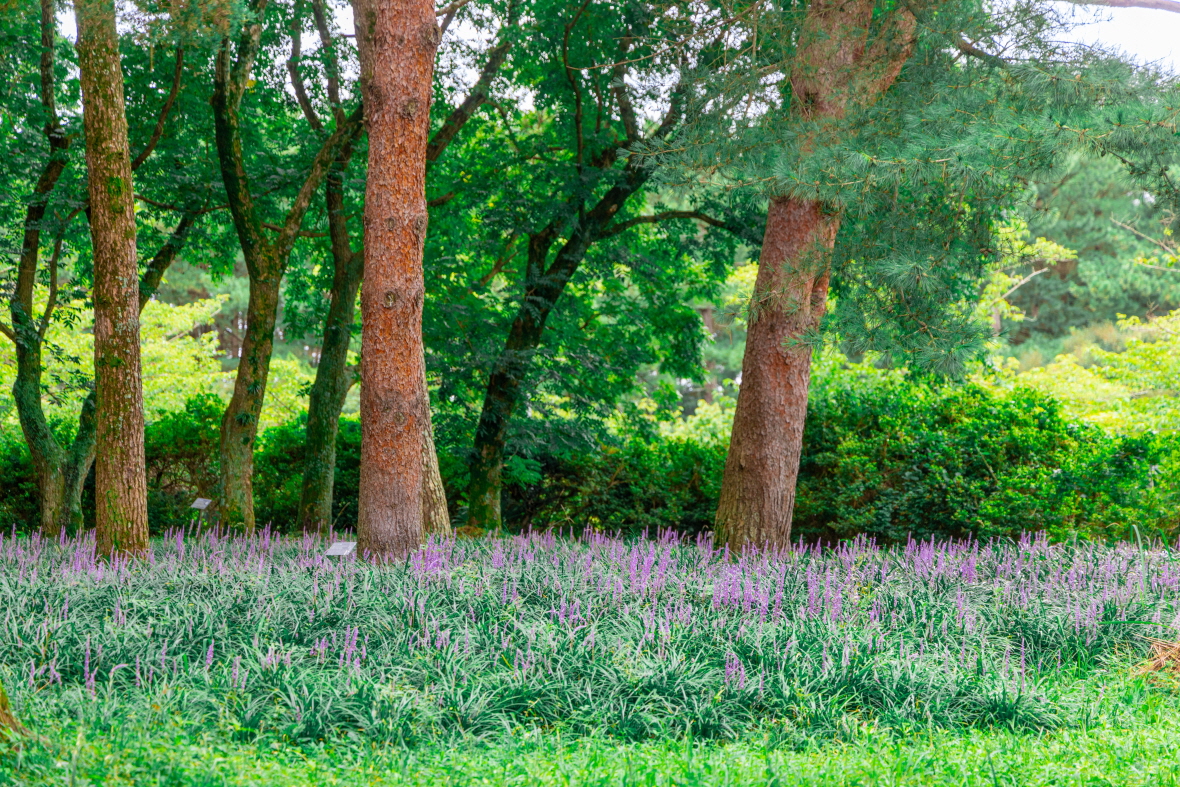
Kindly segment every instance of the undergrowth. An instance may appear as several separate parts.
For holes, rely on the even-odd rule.
[[[883,549],[861,539],[829,550],[810,546],[734,558],[705,540],[620,540],[594,534],[574,541],[551,534],[431,543],[406,563],[381,566],[323,557],[324,542],[263,534],[250,538],[180,535],[156,542],[147,561],[109,564],[96,560],[90,539],[54,543],[20,537],[0,540],[0,673],[18,716],[36,730],[81,726],[93,733],[176,723],[241,743],[272,740],[301,746],[351,740],[403,747],[493,741],[534,731],[634,742],[683,738],[735,741],[755,736],[791,749],[861,734],[973,728],[1037,731],[1120,723],[1120,714],[1138,714],[1153,684],[1143,681],[1140,700],[1111,704],[1106,696],[1110,678],[1149,652],[1143,634],[1166,635],[1180,612],[1180,562],[1171,552],[1091,545],[1055,546],[1040,540],[911,544]]]

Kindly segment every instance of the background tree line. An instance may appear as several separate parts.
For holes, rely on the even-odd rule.
[[[1175,99],[1172,77],[1054,43],[1062,12],[1035,2],[997,10],[976,2],[735,4],[509,1],[443,7],[422,173],[426,208],[423,331],[430,406],[418,449],[426,532],[532,524],[712,527],[732,546],[787,540],[796,509],[810,534],[845,532],[849,522],[899,538],[901,520],[959,485],[972,503],[1013,493],[1012,512],[1074,493],[1063,528],[1113,521],[1113,511],[1158,506],[1160,528],[1171,522],[1165,503],[1142,497],[1144,474],[1172,450],[1161,442],[1110,443],[1046,416],[1021,433],[1022,412],[1052,405],[1002,393],[932,394],[922,374],[959,375],[983,353],[995,325],[975,308],[999,267],[1032,278],[1004,300],[1026,319],[999,325],[1011,343],[1047,343],[1117,313],[1151,316],[1178,306],[1175,278],[1127,262],[1147,250],[1173,206]],[[220,316],[189,325],[191,335],[215,330],[221,366],[167,413],[146,405],[145,475],[154,529],[178,522],[191,495],[213,496],[221,524],[249,532],[262,523],[314,531],[356,523],[362,461],[356,420],[361,335],[356,303],[365,273],[362,223],[370,153],[351,9],[319,0],[137,4],[117,28],[134,205],[139,310],[221,296]],[[124,460],[98,449],[94,372],[55,337],[99,328],[105,298],[93,206],[94,170],[84,159],[85,49],[65,36],[66,9],[17,0],[5,16],[4,211],[14,408],[23,440],[7,439],[13,523],[52,535],[89,524],[106,485],[90,468]],[[880,429],[882,415],[857,421],[864,403],[930,412],[907,426],[933,433],[957,422],[939,407],[1012,410],[1010,446],[888,510],[848,499],[823,509],[817,483],[847,487],[850,464],[831,464],[832,434]],[[876,384],[878,370],[825,376],[807,422],[812,356],[822,330],[851,358],[914,371],[914,380]],[[737,393],[731,442],[676,437],[677,408],[727,394]],[[292,423],[260,432],[282,356],[306,364],[306,413]],[[1002,238],[1016,216],[1079,253],[1072,259],[1005,256]],[[1112,451],[1128,458],[1120,475],[1078,470],[1070,493],[1052,469],[1094,467]],[[1036,515],[977,515],[1002,530],[1035,524]],[[1019,478],[981,469],[997,457],[1028,472]]]

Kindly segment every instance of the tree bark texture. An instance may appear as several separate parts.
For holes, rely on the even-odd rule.
[[[306,532],[324,532],[331,523],[336,445],[339,418],[351,381],[347,361],[356,297],[363,274],[363,254],[353,252],[344,211],[342,184],[339,173],[334,171],[327,181],[326,196],[334,269],[329,310],[325,323],[320,359],[309,401],[306,456],[300,507],[300,526]],[[479,78],[469,94],[448,116],[429,141],[426,152],[426,163],[437,160],[478,108],[487,100],[492,81],[507,57],[512,42],[503,41],[490,51]],[[450,519],[431,426],[428,418],[423,433],[423,514],[426,533],[438,535],[451,533]],[[346,168],[350,152],[344,152],[337,163],[338,171]],[[320,25],[325,48],[330,52],[330,40],[325,25]],[[315,111],[305,108],[310,120]]]
[[[148,546],[143,406],[139,335],[139,289],[133,185],[114,0],[76,0],[80,81],[82,90],[92,247],[94,262],[94,309],[96,464],[96,533],[98,552],[105,555],[134,555],[144,553]]]
[[[362,434],[358,522],[358,549],[371,557],[401,559],[422,543],[423,435],[429,417],[422,338],[424,283],[422,261],[428,220],[425,196],[425,168],[434,57],[440,37],[432,3],[427,0],[353,0],[361,67],[361,85],[369,137],[369,157],[365,204],[364,279],[361,295],[362,316],[361,401]]]
[[[817,327],[825,309],[829,278],[828,260],[840,219],[824,214],[822,206],[814,201],[776,199],[770,205],[750,314],[739,394],[716,520],[716,539],[738,552],[745,544],[783,546],[789,538],[808,396],[811,348],[797,340]]]
[[[56,27],[53,2],[41,0],[41,20],[40,99],[47,116],[45,132],[49,147],[49,155],[27,205],[16,283],[9,305],[17,363],[13,395],[24,437],[28,446],[37,481],[40,511],[40,530],[44,536],[54,538],[69,524],[77,510],[76,504],[71,510],[70,499],[80,500],[80,484],[75,495],[70,494],[70,480],[80,475],[68,462],[72,454],[59,445],[45,416],[41,399],[43,328],[34,316],[34,297],[47,202],[66,166],[70,140],[60,126],[55,103],[55,45]]]
[[[750,315],[742,376],[715,524],[715,539],[737,553],[747,546],[784,546],[789,542],[807,406],[811,354],[804,335],[817,328],[824,311],[830,276],[830,258],[840,219],[815,200],[781,196],[771,198]],[[793,117],[807,129],[803,147],[840,135],[840,122],[850,107],[871,105],[895,80],[913,50],[916,20],[908,8],[896,8],[874,26],[872,0],[811,0],[802,24],[796,53],[790,65]]]

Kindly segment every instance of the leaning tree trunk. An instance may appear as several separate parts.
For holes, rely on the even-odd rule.
[[[789,539],[808,397],[812,348],[798,339],[817,327],[825,308],[828,287],[829,261],[839,219],[825,214],[819,202],[779,198],[770,205],[750,314],[739,394],[716,520],[717,539],[738,552],[745,544],[783,546]]]
[[[148,548],[143,406],[139,337],[139,286],[132,176],[114,0],[76,0],[79,72],[82,91],[94,277],[95,414],[96,434],[96,539],[100,555],[141,554]]]
[[[425,382],[422,325],[424,286],[422,263],[428,218],[425,197],[425,166],[433,65],[440,34],[432,2],[423,0],[353,0],[361,67],[361,84],[370,140],[365,210],[364,279],[361,296],[362,318],[361,399],[362,434],[358,522],[358,549],[377,558],[403,558],[422,542],[423,429],[430,415]]]
[[[823,316],[830,274],[830,258],[840,219],[815,200],[780,197],[771,200],[751,310],[751,321],[743,360],[742,377],[715,524],[715,537],[736,552],[748,546],[782,546],[789,542],[810,376],[811,350],[802,342]],[[798,122],[803,154],[819,141],[838,139],[847,108],[869,106],[892,85],[914,48],[916,17],[902,5],[877,18],[873,0],[810,0],[789,70],[793,119]]]

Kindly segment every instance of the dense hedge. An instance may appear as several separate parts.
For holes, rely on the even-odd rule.
[[[814,378],[798,492],[794,533],[806,539],[838,539],[864,532],[885,541],[973,534],[983,538],[1044,529],[1052,536],[1128,537],[1134,524],[1145,535],[1171,536],[1180,526],[1180,497],[1175,477],[1180,465],[1180,443],[1173,436],[1112,437],[1094,428],[1066,421],[1055,400],[1027,389],[1003,392],[973,384],[934,385],[863,367],[831,367]],[[621,439],[607,435],[594,451],[530,457],[535,472],[513,474],[518,480],[505,489],[504,509],[509,528],[592,527],[629,533],[672,527],[689,533],[709,529],[715,510],[725,458],[725,440],[694,435],[690,429],[679,436]],[[194,496],[215,497],[217,443],[222,404],[213,396],[192,398],[183,412],[164,414],[148,425],[146,436],[150,516],[155,531],[191,521]],[[255,482],[257,520],[285,531],[295,521],[301,482],[304,425],[301,421],[268,430],[259,440]],[[22,530],[34,526],[36,507],[27,454],[17,439],[0,440],[0,514]],[[335,513],[337,526],[350,527],[356,516],[360,430],[356,418],[344,418],[339,433]],[[462,519],[462,451],[444,447],[443,470],[454,517]]]

